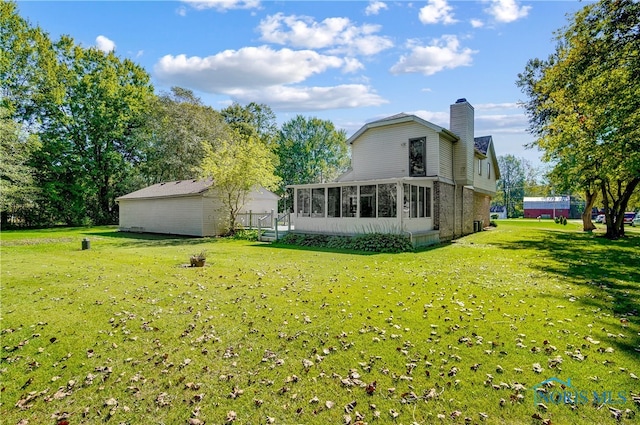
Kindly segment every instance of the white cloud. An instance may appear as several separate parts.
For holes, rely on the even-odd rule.
[[[470,22],[473,28],[480,28],[484,26],[484,22],[482,20],[476,19],[471,19],[471,21]]]
[[[380,26],[367,24],[359,26],[355,25],[348,18],[340,17],[327,18],[320,22],[316,22],[313,18],[305,16],[285,15],[280,13],[269,16],[261,21],[258,27],[262,41],[301,48],[318,49],[330,49],[330,53],[344,53],[366,55],[373,55],[394,45],[389,38],[376,35],[374,34],[380,30]]]
[[[244,103],[252,101],[267,104],[275,110],[282,111],[315,111],[332,109],[357,108],[380,105],[388,102],[378,95],[368,86],[357,84],[346,84],[337,86],[323,87],[308,87],[274,86],[259,90],[238,91],[231,94],[237,101]]]
[[[362,64],[355,59],[344,59],[336,56],[324,55],[310,50],[272,49],[266,46],[224,51],[212,56],[204,57],[180,55],[166,55],[157,62],[154,68],[155,75],[161,83],[171,86],[181,86],[209,93],[227,95],[242,103],[252,101],[269,104],[274,110],[284,110],[299,111],[359,107],[377,105],[387,102],[374,92],[369,86],[361,84],[350,84],[327,87],[306,87],[296,85],[315,75],[334,69],[340,69],[344,72],[350,72],[361,68]]]
[[[375,0],[371,0],[368,6],[366,7],[365,12],[366,15],[375,15],[379,14],[380,10],[388,8],[387,4],[381,1]]]
[[[449,111],[445,112],[441,111],[437,111],[417,110],[418,111],[408,112],[409,113],[415,115],[432,123],[440,126],[444,128],[449,128]]]
[[[289,49],[274,50],[266,46],[247,47],[236,50],[226,50],[215,55],[202,58],[197,56],[190,57],[166,55],[155,65],[155,71],[161,80],[180,80],[189,85],[203,91],[223,93],[236,88],[254,88],[282,84],[298,83],[315,74],[323,72],[331,68],[340,68],[345,65],[345,61],[340,57],[323,55],[310,50],[301,50],[297,51]]]
[[[260,7],[260,0],[181,0],[198,10],[213,9],[221,11],[232,9],[248,9]]]
[[[491,103],[479,104],[473,106],[476,111],[488,110],[503,109],[521,109],[517,102],[505,102],[501,103]]]
[[[115,50],[116,46],[115,42],[111,40],[105,36],[101,35],[100,35],[96,37],[96,47],[100,50],[106,53],[108,53]]]
[[[461,48],[458,38],[454,35],[443,35],[441,38],[433,40],[431,44],[427,46],[416,45],[413,41],[408,42],[408,46],[411,51],[409,55],[402,55],[397,63],[392,66],[390,70],[393,74],[410,73],[421,73],[427,76],[432,75],[445,69],[452,69],[462,66],[469,66],[472,62],[472,55],[478,52],[468,48]]]
[[[507,23],[512,22],[527,16],[531,6],[520,6],[517,0],[491,0],[491,6],[485,10],[488,14],[492,15],[497,21]]]
[[[358,60],[354,58],[344,58],[344,62],[345,64],[343,67],[343,72],[346,73],[352,73],[358,71],[356,70],[364,69],[364,65]]]
[[[452,11],[453,9],[447,2],[447,0],[429,0],[428,5],[421,8],[419,14],[420,21],[425,24],[438,24],[436,23],[451,24],[458,22],[454,19]]]

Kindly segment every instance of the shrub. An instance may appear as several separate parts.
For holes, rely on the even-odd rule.
[[[498,213],[494,213],[490,214],[490,220],[495,220],[499,219],[499,214]]]
[[[403,235],[374,233],[354,236],[338,236],[320,235],[300,234],[290,233],[278,242],[286,245],[307,246],[311,246],[334,249],[341,249],[368,252],[396,253],[413,251],[413,246],[409,238]]]
[[[492,220],[491,222],[490,220],[489,226],[492,227],[496,227],[498,226],[497,222]]]
[[[256,229],[240,229],[235,232],[230,238],[236,240],[258,241],[258,230]]]

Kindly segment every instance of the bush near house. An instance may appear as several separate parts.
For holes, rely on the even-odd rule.
[[[414,249],[410,239],[403,235],[373,233],[354,236],[348,236],[305,234],[287,234],[279,243],[288,245],[305,246],[368,252],[392,253],[409,252],[413,251]]]

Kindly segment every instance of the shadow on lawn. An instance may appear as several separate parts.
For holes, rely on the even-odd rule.
[[[88,231],[84,233],[89,239],[93,236],[111,238],[118,241],[118,245],[157,246],[171,246],[198,245],[215,241],[217,238],[206,238],[176,235],[148,233],[139,233],[115,231]]]
[[[541,230],[541,237],[528,240],[523,239],[507,242],[496,242],[495,245],[504,249],[534,251],[538,257],[530,263],[530,267],[554,274],[563,280],[572,284],[588,288],[592,297],[582,297],[577,300],[586,306],[605,311],[612,311],[615,317],[627,321],[635,327],[640,326],[640,236],[630,235],[622,239],[614,241],[587,233],[575,233],[550,230]],[[640,345],[640,338],[635,330],[626,340],[616,339],[616,343],[621,349],[636,353]],[[539,261],[541,254],[545,261]]]

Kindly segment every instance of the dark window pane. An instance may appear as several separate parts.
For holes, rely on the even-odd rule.
[[[340,199],[341,187],[328,187],[327,209],[328,207],[327,214],[328,217],[341,217],[341,204]]]
[[[325,196],[325,188],[316,188],[312,190],[312,217],[324,217],[324,210],[325,204],[324,206]]]
[[[378,185],[378,217],[397,217],[397,200],[396,202],[397,194],[397,186],[394,182],[390,184],[382,184]]]
[[[306,217],[310,216],[310,189],[297,189],[297,215],[299,216]]]
[[[425,160],[426,154],[426,138],[421,138],[417,139],[409,139],[409,176],[426,176],[426,164]]]
[[[425,189],[425,217],[431,217],[431,188],[427,187]]]
[[[424,217],[425,207],[425,187],[418,187],[418,217]]]
[[[405,217],[409,217],[410,207],[410,185],[406,184],[403,184],[403,209],[402,216]]]
[[[412,185],[411,188],[411,204],[410,216],[411,218],[415,218],[417,217],[418,197],[418,187]]]
[[[376,185],[368,185],[366,186],[360,186],[360,217],[366,218],[375,217],[376,215]]]
[[[357,211],[357,186],[344,186],[342,189],[342,217],[356,217]]]

